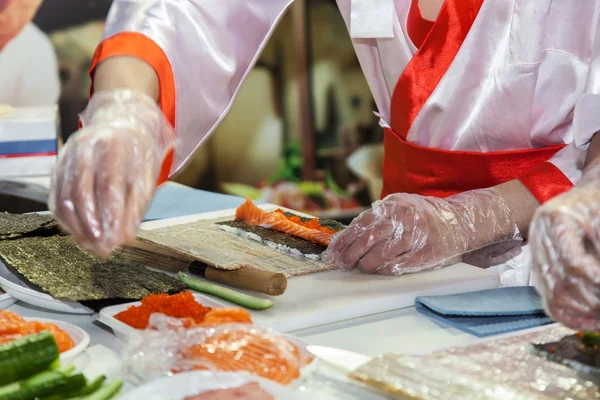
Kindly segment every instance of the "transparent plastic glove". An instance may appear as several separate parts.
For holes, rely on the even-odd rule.
[[[49,199],[49,207],[60,224],[85,248],[102,257],[106,257],[118,246],[134,239],[136,229],[141,221],[154,193],[163,158],[174,142],[174,131],[154,101],[145,94],[128,90],[116,90],[95,93],[80,117],[84,127],[71,136],[61,151],[53,174]]]
[[[571,190],[553,199],[538,209],[534,217],[530,230],[530,240],[532,252],[532,271],[535,286],[543,297],[546,310],[552,318],[572,328],[589,331],[600,329],[600,163],[596,163],[584,171],[583,179]]]
[[[363,272],[387,275],[399,275],[442,267],[460,261],[463,255],[489,244],[511,240],[523,240],[505,202],[496,189],[484,189],[464,193],[444,199],[408,194],[393,194],[380,201],[374,203],[372,209],[364,212],[353,221],[348,228],[335,236],[323,256],[324,260],[339,269],[349,270],[356,267]]]

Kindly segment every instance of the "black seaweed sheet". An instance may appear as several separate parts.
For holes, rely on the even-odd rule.
[[[0,240],[14,239],[27,236],[45,236],[59,233],[57,224],[50,214],[13,214],[3,212],[5,213],[0,213]]]
[[[600,350],[595,350],[589,347],[585,348],[580,338],[576,335],[569,335],[556,342],[537,344],[533,344],[537,353],[550,360],[566,365],[575,369],[589,374],[600,375]]]
[[[80,248],[71,237],[55,235],[46,237],[27,237],[11,240],[0,240],[0,257],[4,263],[16,271],[31,284],[56,298],[83,302],[95,310],[102,306],[121,303],[127,300],[138,300],[152,293],[177,293],[186,287],[178,280],[160,272],[154,272],[141,265],[130,262],[116,256],[106,260],[101,260]]]

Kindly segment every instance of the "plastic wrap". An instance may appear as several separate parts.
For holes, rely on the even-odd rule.
[[[283,336],[248,324],[229,324],[207,327],[185,328],[185,321],[167,317],[160,314],[152,314],[149,329],[144,330],[131,337],[123,354],[123,372],[125,379],[134,384],[140,384],[164,376],[168,376],[187,371],[200,370],[235,372],[247,372],[284,385],[289,384],[300,377],[301,369],[311,362],[296,345]]]
[[[85,248],[101,256],[108,256],[116,247],[135,239],[135,231],[141,221],[155,191],[163,159],[175,141],[174,131],[157,104],[144,93],[130,90],[120,89],[95,93],[81,116],[83,128],[71,136],[60,153],[52,179],[49,197],[49,207],[60,224]]]
[[[386,275],[398,275],[443,267],[460,261],[465,254],[494,243],[523,240],[521,234],[508,206],[496,189],[483,189],[467,192],[444,199],[403,193],[390,195],[383,200],[374,203],[371,210],[364,212],[352,222],[348,228],[335,236],[322,256],[323,260],[339,269],[346,270],[357,268],[366,273],[374,273]]]
[[[565,327],[555,326],[536,332],[495,341],[489,341],[474,345],[442,351],[423,356],[387,355],[381,356],[362,366],[352,373],[351,377],[405,398],[424,400],[518,400],[559,399],[585,400],[600,399],[600,389],[597,382],[571,368],[548,360],[534,353],[531,344],[551,342],[573,333]]]

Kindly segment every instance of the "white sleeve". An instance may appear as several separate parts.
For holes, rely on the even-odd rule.
[[[600,131],[600,21],[596,29],[594,46],[592,50],[592,55],[589,67],[588,79],[586,85],[586,91],[579,99],[576,105],[573,119],[574,139],[575,143],[579,148],[586,149],[593,136]]]
[[[229,110],[244,80],[255,64],[276,25],[293,0],[115,0],[107,17],[104,40],[120,33],[132,32],[139,33],[150,39],[162,49],[168,59],[175,81],[176,105],[175,124],[178,140],[172,174],[176,171],[214,130]]]

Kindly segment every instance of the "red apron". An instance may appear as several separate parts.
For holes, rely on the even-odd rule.
[[[520,179],[541,203],[569,189],[573,183],[557,168],[547,161],[565,145],[536,149],[528,149],[513,151],[483,152],[451,151],[420,147],[406,141],[411,125],[423,106],[448,69],[467,35],[484,0],[446,0],[435,23],[421,43],[417,52],[400,77],[392,96],[390,129],[385,129],[384,142],[385,152],[383,170],[383,188],[382,197],[398,192],[413,193],[430,196],[445,197],[468,190],[490,187],[515,179]]]

